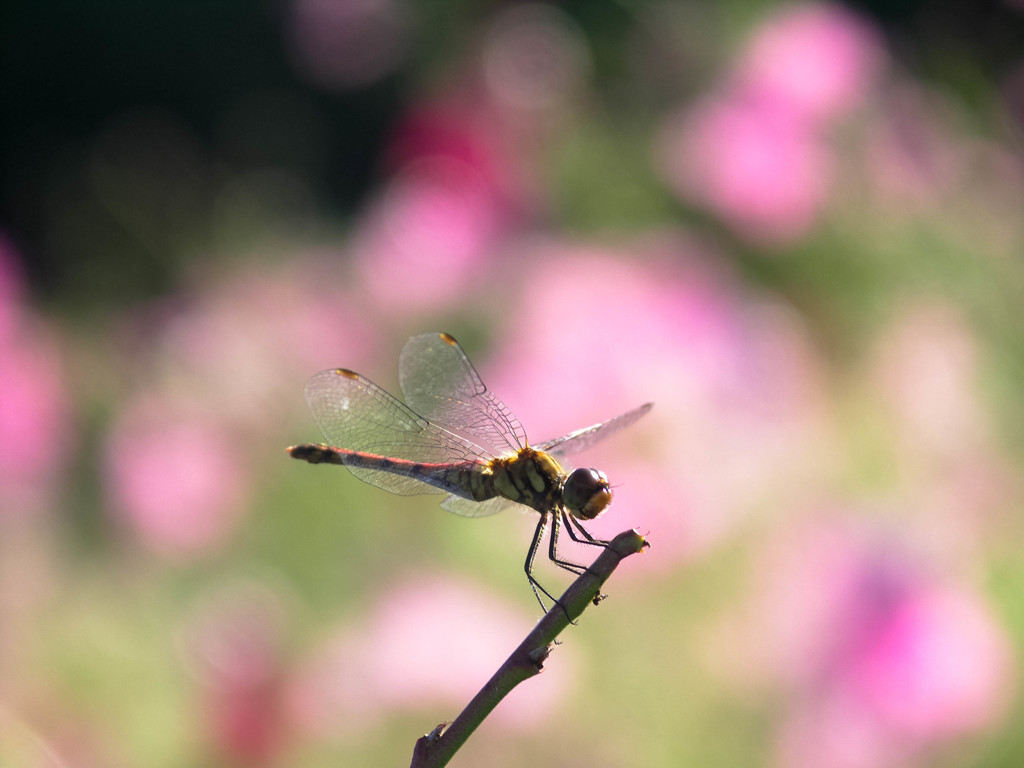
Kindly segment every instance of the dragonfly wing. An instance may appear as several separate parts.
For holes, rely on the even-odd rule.
[[[445,510],[464,517],[483,517],[497,514],[517,506],[523,507],[510,500],[500,497],[495,497],[479,503],[454,494],[446,498],[440,505]]]
[[[306,399],[315,421],[329,442],[345,451],[433,464],[449,464],[478,461],[485,452],[483,448],[426,420],[368,379],[347,369],[331,369],[316,374],[305,384]],[[443,491],[413,477],[368,467],[345,465],[359,479],[396,494],[438,493]]]
[[[526,445],[526,435],[519,421],[502,402],[489,392],[480,377],[455,339],[444,333],[428,333],[412,337],[402,351],[399,367],[401,389],[408,405],[427,419],[490,449],[493,456],[515,452]]]
[[[653,407],[653,403],[647,403],[639,407],[609,420],[575,431],[562,437],[547,441],[536,448],[553,454],[557,457],[570,455],[580,452],[613,435],[637,421]]]

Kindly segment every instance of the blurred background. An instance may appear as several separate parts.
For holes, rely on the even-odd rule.
[[[203,3],[12,2],[0,14],[0,765],[74,768],[407,765],[417,736],[454,717],[540,616],[521,569],[535,519],[530,513],[469,520],[444,513],[433,496],[391,497],[339,469],[289,461],[285,446],[321,439],[302,399],[305,379],[324,367],[351,367],[396,392],[398,352],[413,333],[450,331],[538,442],[655,400],[651,415],[584,457],[616,484],[616,503],[591,529],[604,537],[637,526],[653,546],[625,562],[605,590],[610,597],[566,633],[543,674],[511,693],[452,763],[465,766],[760,766],[834,768],[1024,765],[1020,669],[1024,653],[1024,321],[1024,5],[1019,0],[855,3],[699,2],[473,3],[395,0],[211,0]],[[552,592],[570,581],[545,563],[538,574]]]

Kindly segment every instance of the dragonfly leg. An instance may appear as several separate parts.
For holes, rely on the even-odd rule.
[[[582,544],[587,544],[607,548],[611,542],[594,538],[583,526],[578,520],[571,515],[563,511],[562,516],[564,520],[567,531],[571,539],[576,542]],[[593,604],[596,605],[606,596],[599,593],[594,597]],[[583,535],[583,538],[578,537],[575,532],[574,527]]]
[[[561,519],[562,515],[554,514],[552,522],[552,532],[549,545],[549,559],[560,567],[577,575],[581,575],[586,571],[586,567],[577,563],[563,559],[558,556],[557,548],[559,535],[562,526]],[[571,538],[578,541],[571,531],[573,530],[567,526]]]
[[[590,534],[577,519],[566,513],[563,513],[567,531],[571,539],[577,543],[594,545],[606,548],[610,542],[603,540],[597,539]],[[577,536],[574,530],[574,526],[583,535],[583,539]]]
[[[540,543],[546,531],[549,519],[548,514],[542,514],[536,528],[535,533],[526,558],[524,569],[531,587],[542,609],[546,614],[547,608],[541,596],[541,592],[554,603],[558,603],[557,599],[553,596],[539,583],[533,575],[533,566]]]
[[[586,571],[586,567],[571,561],[565,560],[558,556],[557,547],[559,535],[562,523],[560,515],[556,513],[552,515],[552,530],[549,542],[549,558],[553,563],[577,576],[583,575]],[[554,601],[563,609],[570,624],[576,624],[569,615],[568,611],[565,606],[558,601]]]

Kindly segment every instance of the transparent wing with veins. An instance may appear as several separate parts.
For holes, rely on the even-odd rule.
[[[526,433],[519,421],[500,400],[489,391],[455,339],[445,333],[428,333],[412,337],[404,347],[399,361],[400,384],[404,398],[409,407],[427,419],[488,449],[493,457],[514,453],[526,445]]]
[[[580,429],[561,437],[547,441],[535,447],[539,450],[548,452],[559,458],[581,452],[631,425],[643,416],[653,407],[653,403],[647,403],[639,407],[606,421]]]
[[[308,381],[305,389],[306,399],[315,421],[330,445],[342,453],[361,453],[443,466],[465,462],[482,462],[488,454],[484,448],[425,419],[368,379],[345,369],[330,369],[316,374]],[[359,479],[393,493],[404,495],[445,492],[413,477],[390,471],[360,467],[346,466]]]

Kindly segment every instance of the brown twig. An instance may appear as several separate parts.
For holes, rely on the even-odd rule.
[[[643,551],[649,545],[637,531],[631,529],[616,536],[596,560],[566,591],[453,722],[440,724],[430,733],[417,740],[410,768],[440,768],[446,765],[498,703],[518,684],[539,673],[555,639],[568,625],[579,617],[589,604],[595,604],[601,599],[600,588],[624,557]]]

